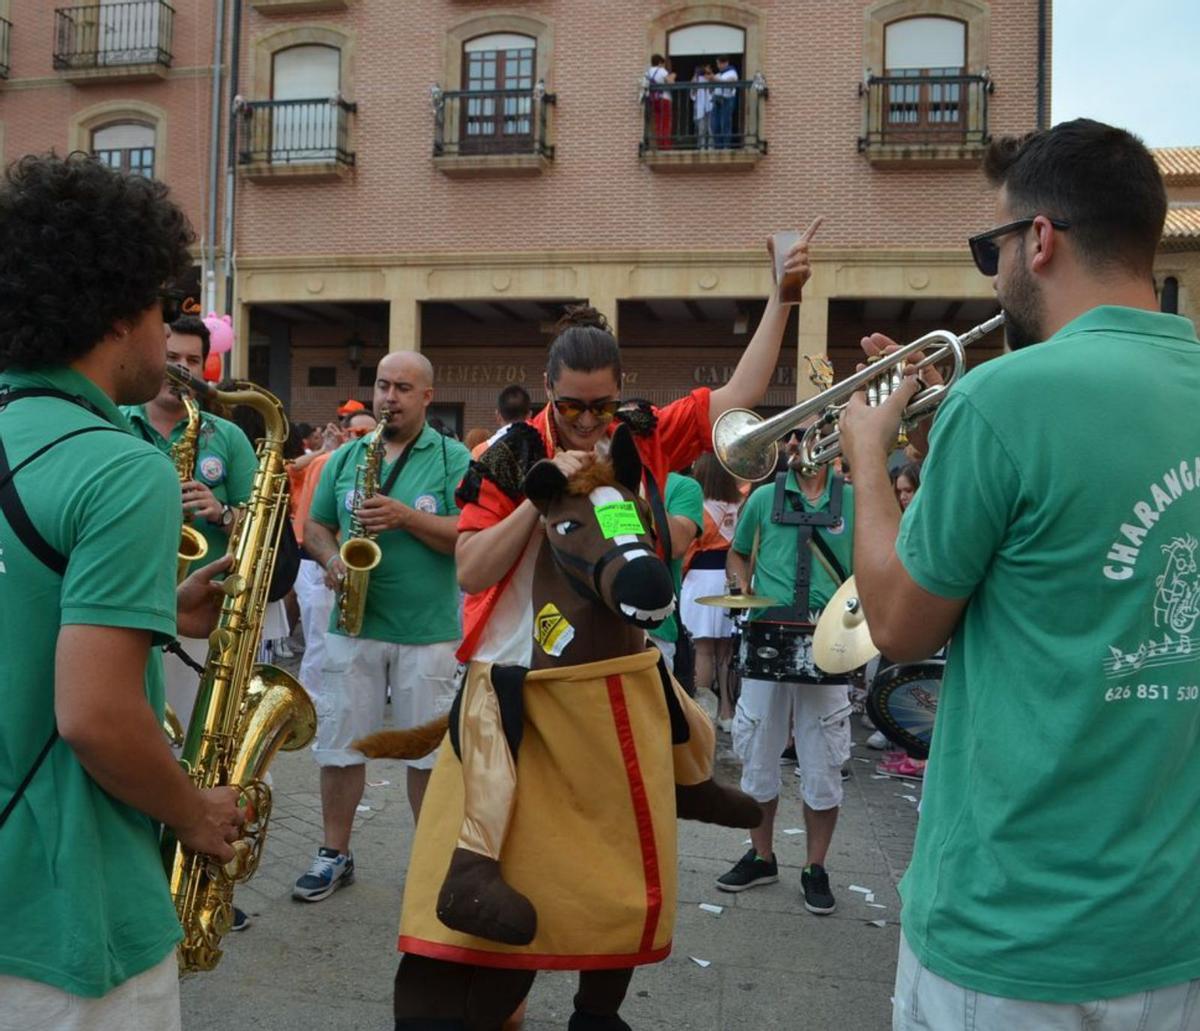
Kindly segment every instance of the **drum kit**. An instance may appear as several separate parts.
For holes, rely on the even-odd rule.
[[[753,621],[750,613],[780,604],[770,597],[742,593],[697,597],[698,603],[732,610],[735,629],[732,668],[737,675],[781,682],[821,683],[843,681],[845,675],[880,656],[872,640],[852,575],[839,587],[815,624]],[[866,709],[874,725],[892,742],[917,759],[928,757],[944,662],[933,660],[927,662],[896,665],[883,663],[867,691]]]

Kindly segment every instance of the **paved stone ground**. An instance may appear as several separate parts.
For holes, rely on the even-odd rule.
[[[741,1031],[745,1029],[803,1029],[809,1031],[887,1031],[899,933],[896,883],[910,858],[915,823],[919,785],[871,777],[878,754],[862,746],[867,732],[856,726],[852,776],[828,864],[839,910],[828,918],[805,912],[799,894],[805,835],[782,832],[803,827],[797,779],[786,769],[777,827],[781,882],[734,895],[718,892],[712,881],[745,851],[745,833],[690,823],[680,824],[680,892],[673,954],[665,962],[638,970],[621,1014],[638,1031]],[[307,750],[280,756],[273,767],[275,806],[264,863],[253,881],[239,889],[236,902],[251,914],[253,925],[243,933],[226,936],[226,956],[214,972],[185,978],[182,989],[185,1031],[228,1031],[232,1028],[268,1031],[389,1031],[399,909],[413,826],[400,763],[379,760],[369,766],[366,796],[354,830],[357,882],[322,902],[308,905],[290,899],[292,883],[306,868],[321,836],[317,770]],[[549,972],[538,976],[529,1000],[526,1031],[563,1029],[571,1012],[575,975]],[[725,739],[719,743],[720,779],[735,783],[739,771]],[[847,890],[851,884],[870,888],[882,909],[869,907],[862,894]],[[697,908],[702,901],[725,907],[719,916]]]

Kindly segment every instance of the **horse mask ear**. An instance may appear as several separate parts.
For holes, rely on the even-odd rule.
[[[641,486],[643,466],[631,432],[627,426],[621,424],[612,435],[610,455],[617,481],[632,493],[637,494]]]
[[[534,464],[525,477],[523,487],[524,493],[540,512],[545,515],[550,503],[566,490],[568,481],[563,472],[551,460],[543,459]]]

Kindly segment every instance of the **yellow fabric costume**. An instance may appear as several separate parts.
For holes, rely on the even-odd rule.
[[[479,827],[464,826],[463,769],[448,739],[443,742],[418,823],[406,884],[399,940],[400,951],[461,963],[520,969],[610,969],[661,961],[670,953],[676,902],[676,784],[692,785],[710,778],[714,742],[711,722],[672,680],[689,729],[689,741],[674,747],[657,649],[595,663],[529,672],[524,681],[524,729],[515,770],[503,763],[489,765],[497,779],[492,815]],[[486,842],[489,855],[498,851],[504,879],[537,907],[537,933],[530,945],[513,946],[453,931],[437,919],[436,904],[450,857],[464,834]],[[502,752],[498,719],[478,719],[492,702],[491,664],[472,664],[464,687],[459,726],[463,751],[498,757]],[[486,797],[488,784],[471,786]]]

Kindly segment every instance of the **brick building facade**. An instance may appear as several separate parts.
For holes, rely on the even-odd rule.
[[[190,5],[141,0],[53,11],[36,0],[0,0],[11,72],[0,88],[0,140],[5,158],[54,146],[119,151],[114,160],[136,160],[140,137],[123,123],[154,130],[154,171],[168,180],[200,230],[210,305],[221,302],[226,153],[210,171],[213,68],[220,67],[219,142],[233,128],[233,311],[238,331],[234,368],[272,386],[299,419],[324,420],[339,399],[369,396],[372,364],[386,348],[420,347],[435,364],[437,414],[460,430],[489,423],[496,392],[509,381],[522,382],[539,399],[545,350],[562,304],[586,299],[614,321],[624,349],[628,394],[660,402],[727,376],[755,326],[772,279],[763,244],[768,233],[827,217],[814,249],[814,276],[791,326],[767,405],[780,408],[811,392],[801,355],[828,353],[844,374],[865,331],[882,330],[909,340],[933,328],[966,329],[994,311],[990,283],[971,266],[964,238],[995,221],[978,158],[988,136],[1032,130],[1049,112],[1049,0],[816,0],[812,3],[675,0],[582,4],[559,0],[410,0],[200,0]],[[1189,313],[1200,286],[1191,240],[1164,249],[1161,272],[1176,279],[1180,309]],[[723,50],[731,59],[732,85],[686,82]],[[646,90],[652,53],[667,55],[679,81]],[[228,15],[220,59],[214,59],[218,7]],[[236,84],[227,68],[236,34]],[[991,339],[975,360],[998,353]]]

